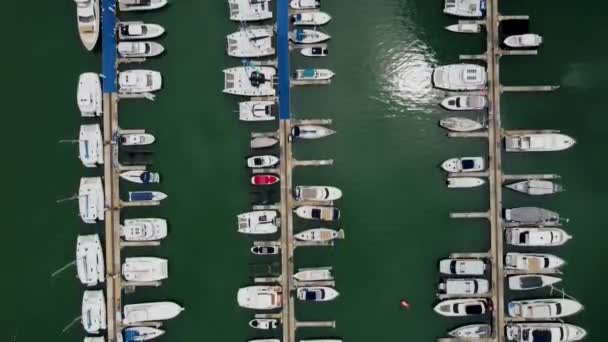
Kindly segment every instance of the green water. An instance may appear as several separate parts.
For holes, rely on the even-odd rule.
[[[431,341],[465,320],[441,318],[432,312],[437,275],[436,261],[451,252],[487,250],[489,241],[485,221],[449,221],[447,212],[487,210],[487,188],[448,192],[437,164],[456,155],[486,155],[486,143],[481,140],[448,140],[435,122],[448,114],[436,105],[444,94],[431,89],[429,79],[433,65],[457,62],[458,54],[483,52],[482,37],[454,35],[441,28],[456,21],[441,14],[441,1],[415,0],[327,0],[322,7],[335,18],[325,30],[332,35],[329,58],[312,61],[293,55],[293,66],[322,65],[338,73],[330,87],[293,89],[293,116],[333,118],[338,134],[322,141],[298,144],[294,153],[298,159],[335,159],[334,167],[297,169],[294,184],[325,184],[339,186],[346,194],[340,203],[347,239],[332,248],[301,249],[297,253],[297,267],[333,265],[341,297],[331,304],[297,305],[297,317],[302,320],[336,319],[337,330],[302,330],[300,336],[339,336],[350,342],[387,341]],[[167,299],[182,303],[188,310],[166,324],[167,334],[159,341],[243,341],[260,335],[245,325],[253,313],[238,308],[235,297],[238,287],[250,284],[249,262],[273,261],[252,257],[248,250],[251,240],[236,233],[235,214],[248,210],[251,199],[243,158],[248,152],[248,135],[252,128],[263,130],[272,126],[243,124],[236,119],[237,98],[221,94],[223,68],[241,63],[224,55],[224,36],[238,28],[228,21],[225,1],[175,1],[167,10],[135,16],[164,25],[169,33],[160,40],[168,51],[162,58],[147,62],[141,67],[163,71],[164,87],[154,103],[141,100],[120,103],[122,128],[145,128],[157,136],[153,169],[162,172],[163,182],[158,189],[170,195],[160,208],[124,210],[124,217],[158,216],[170,220],[170,234],[159,249],[126,249],[124,255],[155,255],[170,258],[170,278],[160,289],[141,289],[124,297],[126,303]],[[85,53],[77,37],[71,1],[41,2],[29,6],[22,2],[6,2],[2,83],[4,125],[3,196],[2,301],[0,341],[80,341],[85,334],[78,324],[62,335],[61,329],[79,315],[82,289],[72,269],[51,280],[50,273],[74,259],[75,236],[102,230],[101,226],[84,226],[77,216],[76,202],[55,204],[55,200],[77,192],[79,177],[101,172],[81,168],[74,145],[56,143],[61,138],[75,138],[81,121],[75,103],[76,79],[82,71],[100,71],[100,54]],[[503,98],[503,124],[508,128],[556,128],[579,139],[579,145],[564,153],[504,155],[504,167],[508,172],[561,173],[567,193],[539,200],[505,191],[505,206],[536,205],[559,211],[571,220],[566,229],[576,237],[565,247],[550,251],[567,259],[563,286],[587,308],[569,320],[591,331],[587,341],[602,341],[603,308],[608,302],[603,287],[607,236],[602,215],[608,202],[608,182],[603,174],[604,127],[608,122],[602,103],[608,88],[603,82],[608,66],[605,56],[608,48],[600,41],[608,31],[603,21],[605,5],[596,0],[577,6],[562,0],[550,2],[509,0],[500,7],[504,14],[531,14],[533,30],[543,35],[546,43],[537,57],[503,57],[501,75],[505,84],[562,84],[555,94],[530,95],[506,94]],[[402,311],[398,304],[403,297],[411,303],[410,311]],[[298,220],[297,229],[312,226]],[[27,8],[29,16],[25,22],[20,14]]]

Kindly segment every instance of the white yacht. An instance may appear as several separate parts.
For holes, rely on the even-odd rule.
[[[76,254],[76,264],[78,277],[82,284],[89,286],[95,286],[99,283],[104,282],[105,278],[105,267],[103,252],[99,237],[96,233],[93,235],[81,235],[77,237]]]
[[[246,163],[249,168],[267,168],[275,166],[279,161],[279,160],[280,159],[275,156],[271,155],[263,155],[259,156],[255,156],[247,158]]]
[[[132,257],[130,258],[126,258],[122,266],[122,275],[126,281],[141,282],[149,282],[162,280],[168,278],[168,261],[165,259],[154,257]]]
[[[305,301],[322,302],[331,301],[338,297],[340,293],[333,288],[325,286],[309,286],[305,287],[299,287],[296,291],[296,295],[299,300]]]
[[[336,187],[326,186],[296,186],[294,190],[294,198],[298,201],[332,201],[340,199],[342,196],[342,191]]]
[[[300,26],[319,26],[327,24],[331,20],[331,16],[324,12],[318,11],[316,12],[305,12],[299,13],[292,15],[291,22],[292,20],[293,25]]]
[[[573,237],[569,235],[562,228],[546,227],[517,227],[515,228],[506,228],[506,236],[505,240],[509,244],[517,246],[560,246],[564,244]]]
[[[127,41],[125,42],[119,42],[117,45],[117,50],[120,57],[127,58],[139,58],[154,57],[159,55],[164,52],[164,47],[160,43],[149,41]]]
[[[133,327],[129,327],[123,330],[124,341],[142,342],[147,340],[154,339],[164,334],[165,331],[157,328],[145,326],[135,326]]]
[[[301,218],[314,220],[331,221],[338,220],[340,217],[340,212],[338,208],[327,206],[312,206],[306,205],[297,207],[294,211],[297,216]]]
[[[534,273],[541,273],[555,270],[564,265],[565,261],[557,256],[549,254],[529,253],[507,253],[505,257],[505,269],[519,270]]]
[[[158,191],[132,191],[128,192],[129,202],[142,202],[157,201],[161,201],[169,197],[165,193]]]
[[[479,110],[484,109],[487,105],[487,99],[485,96],[477,95],[459,95],[455,96],[451,96],[446,98],[441,102],[441,106],[448,110],[457,111],[464,111]]]
[[[336,132],[332,130],[323,126],[313,125],[297,125],[292,127],[291,132],[291,138],[308,139],[317,139],[326,137],[335,133]]]
[[[297,240],[306,241],[322,242],[326,242],[338,239],[344,239],[344,233],[343,229],[337,230],[326,228],[314,228],[312,229],[308,229],[294,235]]]
[[[524,274],[522,275],[516,275],[508,277],[508,284],[510,290],[531,290],[553,285],[563,280],[560,278],[546,275],[532,274]]]
[[[119,23],[118,36],[120,40],[139,40],[156,38],[164,34],[165,30],[161,25],[156,24],[152,24],[136,21],[138,22],[123,22]]]
[[[489,284],[488,280],[480,278],[463,278],[461,279],[455,278],[451,279],[445,279],[441,281],[438,285],[438,289],[441,294],[453,295],[457,295],[465,297],[468,296],[473,296],[481,294],[485,294],[489,292]]]
[[[151,321],[161,321],[171,319],[179,315],[185,309],[177,304],[172,302],[153,302],[149,303],[145,303],[125,305],[123,309],[124,317],[122,322],[127,325],[132,325],[135,323]]]
[[[228,0],[230,15],[230,20],[239,22],[254,21],[258,21],[270,19],[274,16],[271,7],[270,0]]]
[[[583,309],[583,305],[574,300],[562,298],[548,298],[544,299],[522,300],[512,301],[508,303],[508,313],[510,317],[532,320],[544,320],[560,318],[574,315]]]
[[[267,330],[276,329],[278,325],[278,320],[276,319],[254,319],[249,322],[249,326],[255,329],[263,330]]]
[[[264,210],[260,211],[253,211],[237,215],[238,221],[238,232],[246,234],[272,234],[277,232],[279,223],[277,212],[273,210]]]
[[[93,291],[85,290],[83,295],[82,304],[82,312],[81,316],[82,324],[86,332],[90,334],[98,334],[101,330],[105,330],[107,325],[106,308],[106,304],[103,292],[102,290]]]
[[[561,184],[555,183],[551,181],[533,179],[531,180],[522,181],[506,185],[507,188],[523,193],[531,195],[545,195],[558,193],[564,190]]]
[[[461,276],[466,275],[483,275],[486,269],[486,265],[483,260],[475,259],[442,259],[439,264],[439,269],[440,273],[450,275],[457,275]]]
[[[239,288],[237,295],[237,299],[239,306],[250,309],[261,310],[268,310],[281,308],[282,304],[282,290],[281,286],[248,286],[250,287]]]
[[[481,30],[481,25],[473,23],[458,23],[460,24],[455,24],[444,27],[449,31],[459,33],[479,33]]]
[[[139,70],[129,70],[120,72],[118,77],[119,91],[121,93],[144,93],[157,91],[161,89],[162,85],[162,77],[160,72],[148,70]]]
[[[320,69],[308,68],[306,69],[296,69],[293,75],[294,80],[299,80],[320,81],[329,80],[336,74],[328,69]]]
[[[252,246],[250,250],[252,254],[259,255],[275,255],[279,254],[280,250],[280,248],[277,244],[277,246]]]
[[[563,323],[559,323],[511,323],[506,326],[506,336],[510,341],[519,342],[573,342],[581,340],[587,335],[587,332],[579,326]]]
[[[301,269],[296,273],[293,276],[295,280],[303,282],[318,281],[325,281],[334,280],[331,271],[331,267],[322,267],[324,268]]]
[[[331,38],[328,34],[318,31],[315,29],[307,29],[297,28],[290,33],[290,40],[295,43],[302,44],[315,44],[323,42],[328,40]]]
[[[229,94],[254,97],[255,96],[276,96],[276,91],[274,88],[274,78],[276,74],[276,69],[269,67],[252,67],[244,66],[242,67],[235,67],[224,70],[225,81],[224,86],[224,92]]]
[[[441,119],[439,123],[440,126],[446,129],[457,132],[469,132],[479,130],[485,127],[484,125],[477,121],[468,118],[462,117],[450,117],[445,119]]]
[[[468,188],[477,187],[485,184],[485,180],[480,178],[474,177],[448,177],[446,181],[448,188]]]
[[[128,146],[132,146],[149,145],[154,143],[156,139],[152,134],[144,133],[129,133],[120,135],[120,141],[121,145]]]
[[[79,135],[79,158],[84,166],[89,168],[93,168],[104,163],[104,149],[102,132],[99,124],[91,124],[89,125],[81,125]]]
[[[245,28],[231,34],[227,35],[227,53],[229,56],[241,58],[254,58],[275,55],[275,49],[273,46],[273,32],[271,29],[261,28]]]
[[[445,300],[440,302],[435,306],[434,311],[439,314],[445,316],[456,317],[461,316],[482,315],[488,312],[488,301],[484,299],[452,299],[450,300]]]
[[[104,192],[101,177],[82,177],[80,181],[79,194],[78,192],[79,204],[79,212],[83,222],[92,224],[98,221],[104,220],[105,209]]]
[[[77,103],[82,117],[91,117],[102,116],[103,112],[102,103],[103,103],[101,82],[98,74],[91,72],[80,74],[77,89]]]
[[[260,149],[269,148],[277,144],[278,143],[278,139],[271,137],[255,137],[257,138],[253,138],[250,142],[250,147],[253,149]]]
[[[453,64],[449,65],[436,67],[433,71],[432,79],[434,87],[441,89],[459,91],[486,89],[487,73],[484,67],[476,64]]]
[[[483,17],[485,13],[486,7],[486,0],[445,0],[444,8],[443,12],[447,14],[462,17]]]
[[[320,6],[320,0],[291,0],[290,3],[290,8],[295,9],[318,9]]]
[[[272,107],[276,103],[273,101],[245,101],[239,103],[239,119],[242,121],[271,121],[275,119],[275,116],[272,115]]]
[[[100,34],[100,7],[99,0],[74,0],[76,5],[78,30],[81,41],[84,46],[88,51],[92,51],[96,45]]]
[[[142,170],[132,170],[130,171],[125,171],[120,173],[120,178],[128,181],[134,183],[142,184],[146,184],[159,183],[160,181],[160,175],[159,173]]]
[[[508,152],[544,152],[565,150],[575,145],[576,141],[569,136],[563,134],[551,133],[541,133],[537,134],[516,134],[505,136],[505,150]]]
[[[168,0],[118,0],[120,11],[142,11],[153,10],[161,8],[167,5]]]
[[[518,48],[537,47],[541,45],[543,41],[542,37],[537,34],[524,34],[520,35],[514,35],[507,37],[504,41],[505,45],[514,48]]]
[[[491,336],[492,330],[491,325],[487,324],[468,324],[470,325],[465,325],[452,330],[447,334],[457,338],[485,338]]]
[[[167,221],[159,218],[137,218],[133,219],[126,219],[121,227],[121,234],[126,241],[151,241],[163,239],[167,236]]]
[[[307,47],[300,50],[301,54],[304,56],[311,57],[323,57],[327,56],[329,52],[327,48],[319,46],[314,46],[312,47]]]
[[[463,157],[459,158],[452,158],[447,160],[443,162],[441,166],[443,170],[454,173],[459,172],[479,172],[485,170],[485,163],[483,157]]]

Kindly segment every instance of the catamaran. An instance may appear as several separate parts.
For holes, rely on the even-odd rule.
[[[77,237],[76,254],[76,264],[78,277],[82,284],[89,286],[95,286],[99,283],[104,282],[105,278],[105,266],[103,252],[99,237],[96,233],[92,235],[81,235]]]
[[[104,154],[103,138],[100,126],[99,124],[92,124],[88,125],[81,125],[79,135],[79,158],[84,166],[89,168],[93,168],[104,163]]]
[[[81,316],[82,324],[86,332],[90,334],[98,334],[101,330],[105,330],[107,325],[106,308],[106,304],[103,292],[102,290],[93,291],[87,290],[83,293],[82,306],[82,312]]]
[[[85,223],[93,224],[104,219],[105,209],[104,192],[101,177],[81,177],[78,196],[79,202],[79,210],[80,216]]]
[[[77,89],[77,103],[82,117],[91,117],[102,116],[103,112],[102,103],[103,103],[101,82],[98,74],[91,72],[80,74]]]
[[[224,70],[224,88],[223,92],[230,94],[237,95],[254,97],[255,96],[275,96],[276,92],[273,80],[276,74],[276,69],[269,67],[254,67],[245,66],[241,67],[235,67]]]
[[[258,21],[270,19],[273,17],[273,13],[271,9],[270,0],[228,0],[230,15],[230,20],[239,22],[252,21]]]
[[[275,55],[275,50],[273,46],[273,30],[262,28],[244,28],[227,36],[227,54],[230,56],[240,58],[254,58]]]

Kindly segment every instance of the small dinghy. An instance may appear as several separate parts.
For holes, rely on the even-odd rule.
[[[106,304],[104,294],[102,290],[93,291],[87,290],[83,293],[81,317],[82,324],[86,332],[90,334],[98,334],[101,330],[105,330],[107,325],[106,308]]]
[[[445,27],[445,29],[452,32],[461,33],[479,33],[481,30],[481,25],[472,23],[458,23],[460,24],[456,24],[450,25]]]
[[[549,254],[529,253],[507,253],[505,257],[505,269],[509,269],[525,271],[531,273],[539,273],[553,271],[564,265],[565,261],[557,256]]]
[[[541,225],[546,226],[559,225],[563,219],[560,219],[560,215],[556,212],[551,211],[543,208],[533,207],[522,207],[518,208],[504,209],[504,218],[506,222],[527,225]]]
[[[485,314],[488,310],[488,301],[484,299],[452,299],[450,300],[445,300],[440,302],[434,307],[434,311],[439,314],[445,316],[452,317],[456,317],[477,315],[481,315]]]
[[[291,133],[291,137],[295,138],[306,139],[317,139],[321,138],[326,137],[335,133],[336,132],[328,128],[322,126],[312,125],[299,125],[292,127]]]
[[[340,199],[342,196],[342,191],[336,187],[324,186],[296,186],[294,190],[294,198],[298,201],[332,201]]]
[[[574,300],[563,298],[547,298],[545,299],[521,300],[512,301],[508,303],[508,313],[510,317],[516,318],[534,320],[532,319],[543,320],[555,319],[574,315],[583,309],[583,305]]]
[[[293,9],[318,9],[320,6],[320,0],[292,0],[290,3],[290,7]]]
[[[439,270],[442,274],[463,276],[466,275],[483,275],[486,269],[486,265],[483,260],[475,259],[442,259],[439,264]]]
[[[295,280],[303,282],[316,281],[325,281],[334,280],[332,275],[330,266],[325,268],[309,269],[300,269],[299,272],[295,273],[293,276]]]
[[[129,327],[123,330],[124,341],[128,341],[139,342],[148,340],[156,338],[164,334],[166,331],[152,327],[142,326],[137,326],[135,327]]]
[[[155,24],[149,24],[141,22],[124,22],[119,24],[118,35],[120,40],[139,40],[156,38],[164,34],[165,30],[161,25]]]
[[[276,319],[254,319],[249,322],[249,326],[255,329],[266,330],[276,329],[278,325],[278,320]]]
[[[516,228],[506,228],[505,238],[506,243],[517,246],[537,247],[544,246],[560,246],[564,244],[573,237],[569,235],[561,228],[551,228],[534,227],[530,228],[518,227]]]
[[[174,318],[186,309],[173,302],[152,302],[150,303],[145,303],[125,305],[123,309],[124,314],[123,323],[130,325],[134,323],[153,321],[162,321]]]
[[[164,47],[160,44],[155,42],[147,41],[145,42],[119,42],[117,46],[117,50],[120,57],[127,58],[137,58],[154,57],[159,55],[164,52]]]
[[[100,0],[74,0],[77,11],[77,22],[80,39],[85,48],[89,51],[92,51],[97,43],[100,35]]]
[[[584,329],[574,325],[563,323],[535,323],[532,322],[528,323],[511,323],[506,326],[506,336],[510,341],[519,342],[573,342],[581,340],[586,337],[587,333]]]
[[[533,134],[520,134],[509,135],[505,137],[505,151],[510,152],[545,152],[567,150],[576,144],[576,140],[567,135],[555,133],[541,133],[537,134],[531,133]]]
[[[131,171],[127,171],[120,173],[120,177],[128,181],[135,183],[143,184],[160,183],[160,177],[159,173],[152,172],[148,171],[138,170]]]
[[[558,193],[564,191],[562,185],[550,181],[542,180],[527,180],[506,185],[506,187],[512,190],[531,195],[546,195]]]
[[[133,219],[126,219],[121,227],[121,234],[126,241],[151,241],[163,239],[167,236],[167,221],[159,218],[137,218]]]
[[[244,102],[239,102],[239,119],[242,121],[270,121],[275,119],[275,116],[272,115],[272,106],[276,103],[273,101],[248,101]]]
[[[96,233],[92,235],[81,235],[77,237],[76,254],[76,265],[78,277],[81,283],[87,286],[94,286],[105,281],[105,265],[103,252],[99,237]]]
[[[167,198],[167,195],[161,192],[157,191],[131,191],[133,192],[129,192],[129,201],[133,202],[137,202],[144,201],[142,202],[151,201],[159,201],[163,200]]]
[[[300,51],[303,56],[312,57],[324,57],[328,55],[328,49],[321,47],[307,47],[309,48],[304,48],[300,50]]]
[[[328,34],[314,30],[298,28],[290,33],[290,40],[295,43],[302,44],[315,44],[323,42],[328,40],[331,38]]]
[[[487,105],[487,99],[485,96],[475,95],[461,95],[457,96],[451,96],[446,98],[441,102],[441,106],[447,110],[458,111],[463,111],[480,110],[484,109]]]
[[[275,165],[279,162],[279,158],[275,156],[271,155],[263,155],[261,156],[255,156],[247,158],[246,162],[248,167],[251,168],[266,168],[271,167]]]
[[[149,145],[155,142],[155,138],[153,135],[145,133],[127,133],[129,134],[124,134],[120,136],[120,143],[125,146],[130,146]]]
[[[517,275],[509,277],[508,280],[509,289],[514,290],[531,290],[553,285],[563,280],[560,278],[546,275],[528,274],[524,275]]]
[[[253,149],[260,149],[272,147],[278,143],[278,139],[270,137],[257,137],[252,139],[250,143],[250,147]]]
[[[126,281],[141,282],[146,282],[159,281],[168,278],[168,261],[165,259],[153,257],[133,257],[131,258],[126,258],[122,266],[122,272],[123,276]]]
[[[448,335],[459,338],[483,338],[490,337],[492,332],[491,325],[487,324],[472,324],[468,325],[462,326],[448,332]]]
[[[505,45],[514,48],[539,47],[542,44],[543,40],[541,36],[536,34],[523,34],[521,35],[514,35],[507,37],[504,41]]]
[[[329,301],[333,300],[339,296],[339,292],[330,287],[322,286],[311,286],[309,287],[301,287],[297,288],[297,299],[304,301],[313,301],[318,302]]]
[[[452,131],[459,132],[469,132],[478,130],[484,128],[484,125],[483,125],[477,121],[470,119],[462,117],[452,117],[440,120],[439,125],[444,128]]]
[[[153,10],[161,8],[168,4],[168,0],[118,0],[120,11],[142,11]]]
[[[447,182],[448,188],[472,188],[483,185],[486,181],[480,178],[474,177],[448,177]]]
[[[237,295],[237,301],[240,307],[256,310],[269,310],[281,308],[282,304],[282,286],[270,286],[258,285],[256,286],[250,286],[239,289]]]
[[[443,162],[441,166],[443,170],[454,173],[461,172],[479,172],[485,170],[485,163],[483,157],[464,157],[460,158],[455,158],[449,159]]]
[[[344,239],[344,231],[341,229],[336,231],[332,229],[326,228],[314,228],[306,230],[294,235],[294,237],[298,240],[304,241],[325,242],[331,241],[337,239]]]
[[[280,251],[280,247],[276,246],[253,246],[250,250],[253,254],[258,255],[277,255]]]
[[[294,210],[297,216],[304,219],[320,220],[327,221],[332,221],[340,219],[340,213],[339,209],[334,207],[316,206],[300,206]]]
[[[160,72],[148,70],[127,70],[119,73],[118,79],[119,89],[120,93],[133,94],[138,94],[152,92],[160,90],[162,87],[162,77]]]
[[[291,19],[293,25],[298,26],[319,26],[327,24],[331,20],[331,16],[324,12],[306,12],[294,14]]]
[[[438,285],[438,290],[440,294],[455,295],[466,297],[469,296],[473,296],[479,294],[485,294],[489,292],[489,284],[488,280],[480,278],[475,278],[459,279],[453,278],[455,279],[445,279],[441,281]]]
[[[98,74],[89,72],[81,74],[79,77],[77,89],[77,104],[83,117],[91,117],[102,116],[103,112],[102,105],[103,100],[102,93],[102,88],[100,78]]]
[[[251,177],[251,183],[252,185],[261,186],[266,186],[275,184],[279,182],[279,177],[278,177],[274,175],[267,174],[263,174],[261,175],[255,175]]]
[[[277,212],[272,210],[262,210],[260,211],[254,211],[240,214],[237,216],[238,222],[238,232],[246,234],[270,234],[278,232],[278,226],[280,222]]]
[[[325,69],[320,69],[308,68],[306,69],[297,69],[293,76],[294,80],[303,81],[305,80],[310,81],[319,81],[330,80],[335,74],[331,70]]]

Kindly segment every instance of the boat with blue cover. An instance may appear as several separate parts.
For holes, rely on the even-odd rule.
[[[166,331],[152,327],[142,326],[134,326],[136,327],[131,327],[124,329],[123,334],[124,342],[137,342],[144,341],[156,338],[164,334]]]
[[[143,184],[160,183],[160,177],[159,173],[152,172],[148,171],[136,170],[131,170],[133,171],[128,171],[120,173],[120,177],[128,181],[135,183]]]
[[[129,201],[133,202],[136,201],[140,202],[153,201],[160,201],[168,197],[167,196],[167,195],[161,192],[157,191],[131,191],[133,192],[129,192]]]
[[[290,40],[296,43],[301,44],[313,44],[322,42],[330,39],[330,36],[327,34],[316,30],[297,28],[290,33]]]

